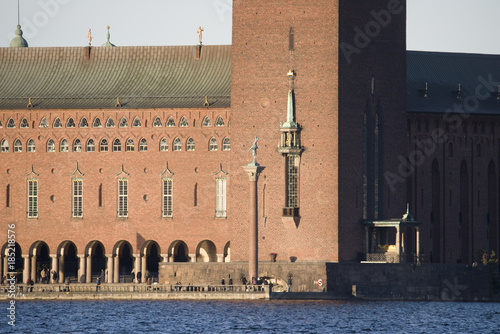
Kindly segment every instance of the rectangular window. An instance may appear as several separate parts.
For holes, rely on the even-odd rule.
[[[38,216],[38,187],[37,180],[31,179],[27,183],[28,191],[27,216],[29,218],[37,218]]]
[[[172,206],[173,188],[172,179],[163,179],[162,182],[162,216],[165,217],[172,217],[173,215],[173,204]]]
[[[7,185],[6,190],[6,207],[10,207],[10,185],[11,184]]]
[[[128,217],[128,180],[126,179],[119,179],[118,182],[118,217]]]
[[[226,217],[226,178],[216,178],[216,217],[218,217],[222,218]]]
[[[297,156],[293,155],[287,155],[287,201],[286,205],[290,208],[294,208],[298,207],[298,167],[297,165],[298,161]]]
[[[83,215],[83,182],[84,181],[75,179],[74,181],[73,179],[73,189],[72,210],[72,216],[75,217],[82,217]]]

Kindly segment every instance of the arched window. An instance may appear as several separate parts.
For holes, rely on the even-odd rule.
[[[9,144],[7,140],[8,139],[2,139],[0,146],[1,146],[1,152],[4,153],[9,151]]]
[[[55,144],[54,140],[50,139],[47,142],[47,149],[46,147],[47,152],[55,152]]]
[[[153,127],[162,127],[162,123],[159,117],[156,117],[153,122]]]
[[[107,119],[106,124],[106,128],[114,128],[115,126],[114,120],[111,117]]]
[[[126,150],[127,152],[131,152],[134,151],[134,143],[132,139],[130,137],[128,140],[127,138],[126,145]]]
[[[60,152],[68,152],[69,149],[67,140],[66,139],[62,139],[60,143]]]
[[[86,151],[89,152],[94,152],[95,150],[95,145],[94,140],[90,138],[90,139],[87,140],[86,147]]]
[[[218,149],[218,144],[216,138],[212,137],[209,142],[209,151],[217,151]]]
[[[202,125],[204,127],[209,127],[211,126],[211,122],[209,117],[207,116],[205,116],[203,120]]]
[[[107,140],[103,138],[104,139],[101,139],[99,146],[99,151],[102,152],[108,152],[108,144]]]
[[[7,126],[7,128],[15,128],[16,126],[14,121],[11,117],[8,121]]]
[[[88,123],[85,117],[83,117],[80,121],[79,127],[82,128],[88,128]]]
[[[180,121],[179,124],[180,127],[188,127],[188,122],[185,116],[183,116]]]
[[[73,118],[69,118],[66,125],[66,128],[74,128],[76,126],[74,121]]]
[[[189,151],[193,151],[195,150],[195,146],[194,139],[192,138],[188,138],[186,142],[186,150]]]
[[[53,123],[53,128],[62,128],[62,123],[59,118],[56,118]]]
[[[25,119],[27,118],[23,118],[21,121],[20,126],[20,128],[29,128],[29,124],[27,120]]]
[[[137,117],[135,118],[134,119],[132,125],[132,127],[141,127],[141,123],[139,118]]]
[[[42,120],[40,122],[39,127],[42,128],[46,128],[48,127],[48,123],[46,119],[47,118],[42,118]]]
[[[223,151],[230,151],[230,139],[227,137],[223,139]]]
[[[93,125],[91,125],[95,128],[99,128],[102,127],[101,121],[100,118],[96,117],[93,122]]]
[[[175,127],[175,122],[173,118],[171,117],[169,117],[169,118],[166,125],[168,127]]]
[[[27,143],[27,152],[35,152],[35,143],[33,139],[29,139]]]
[[[123,117],[120,121],[119,126],[120,128],[124,128],[128,127],[128,123],[125,117]]]
[[[113,152],[120,152],[121,150],[121,143],[119,139],[118,138],[113,141]]]
[[[160,142],[160,151],[168,151],[168,142],[166,138],[162,138]]]
[[[179,138],[175,138],[173,142],[173,151],[181,151],[182,148],[181,141]]]
[[[20,140],[18,139],[17,138],[14,142],[13,148],[14,152],[22,152],[22,144]]]
[[[73,152],[81,152],[82,146],[81,148],[81,143],[80,139],[75,139],[73,143]]]
[[[144,152],[147,151],[147,142],[145,138],[142,138],[139,143],[139,150],[140,152]]]
[[[216,121],[216,124],[214,124],[218,127],[220,127],[224,126],[224,122],[222,117],[220,116],[219,116]]]

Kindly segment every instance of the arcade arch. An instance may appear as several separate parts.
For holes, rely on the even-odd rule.
[[[46,278],[50,278],[51,266],[51,259],[49,255],[50,254],[48,245],[42,241],[37,241],[30,246],[31,264],[31,271],[30,275],[31,279],[37,283],[41,283],[41,273],[43,269],[48,270]]]
[[[59,269],[58,271],[59,283],[63,283],[67,276],[72,281],[78,281],[78,274],[80,267],[79,259],[77,255],[77,248],[75,244],[71,241],[64,241],[59,245],[57,254],[59,254]]]
[[[161,260],[161,249],[159,245],[156,241],[150,240],[144,243],[141,254],[142,254],[142,258],[141,267],[140,271],[142,272],[142,277],[144,280],[147,279],[147,272],[153,279],[158,278],[159,268],[159,263]]]
[[[114,257],[113,283],[117,283],[122,282],[127,283],[132,281],[131,274],[134,269],[133,249],[131,245],[128,241],[122,240],[115,244],[113,251]]]
[[[169,248],[168,252],[169,262],[189,262],[190,258],[189,255],[189,250],[187,244],[183,241],[179,240],[175,240],[177,241],[172,242]]]
[[[94,240],[89,243],[86,247],[85,253],[86,259],[86,282],[95,282],[98,277],[105,278],[105,274],[107,267],[107,259],[105,255],[105,249],[103,245],[100,241]]]
[[[217,254],[215,245],[212,241],[208,240],[203,240],[203,241],[199,243],[197,248],[196,255],[196,262],[217,262]]]

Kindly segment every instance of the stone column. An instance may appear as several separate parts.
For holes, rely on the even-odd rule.
[[[113,258],[113,254],[107,254],[106,256],[108,261],[107,264],[107,269],[106,269],[108,273],[107,276],[107,282],[105,283],[112,283],[113,281],[114,267]]]
[[[398,263],[400,262],[401,246],[401,245],[400,227],[396,226],[396,246],[395,244],[396,250],[396,255],[397,257],[396,262]]]
[[[86,258],[86,281],[87,283],[91,283],[92,281],[92,262],[91,249],[89,249],[89,253]]]
[[[196,254],[188,254],[191,259],[190,263],[191,262],[195,262],[197,261],[196,256]]]
[[[160,254],[160,255],[162,258],[162,262],[165,263],[169,262],[168,254]]]
[[[120,273],[119,272],[119,256],[118,254],[115,256],[114,261],[114,270],[113,283],[119,283],[119,277]],[[117,248],[117,250],[117,254],[119,251]]]
[[[35,255],[33,255],[31,259],[31,271],[30,276],[32,280],[36,283],[40,283],[36,280],[38,279],[37,274],[36,265],[37,267],[37,256]]]
[[[77,257],[79,260],[79,265],[77,281],[79,283],[81,283],[81,277],[83,276],[85,277],[86,270],[85,265],[85,254],[78,254]],[[88,281],[85,282],[89,283]]]
[[[133,255],[135,259],[134,262],[134,274],[135,276],[134,283],[137,283],[137,274],[140,270],[141,272],[141,255],[139,254],[135,254]],[[146,260],[142,261],[145,262],[145,261]]]
[[[224,254],[217,254],[217,262],[224,262]]]
[[[26,283],[26,282],[30,277],[30,259],[29,255],[22,255],[22,256],[24,260],[23,277],[23,282]]]
[[[369,252],[369,227],[367,226],[365,226],[365,253],[366,257]],[[365,260],[367,260],[366,258]]]
[[[258,277],[258,213],[257,190],[257,185],[258,177],[264,168],[259,165],[254,162],[246,166],[242,166],[249,177],[249,272],[248,279],[250,280]]]
[[[146,279],[145,275],[146,271],[146,254],[144,254],[143,259],[141,262],[141,282],[146,283]]]
[[[64,283],[65,275],[65,268],[64,263],[65,259],[65,255],[62,255],[62,253],[59,257],[59,275],[58,273],[59,279],[59,283]]]
[[[420,263],[420,238],[419,227],[416,227],[416,247],[417,263]]]
[[[51,271],[50,275],[50,279],[52,282],[53,283],[58,283],[57,281],[53,281],[52,278],[52,271],[56,271],[58,274],[58,261],[57,254],[50,254],[50,256],[52,260]]]

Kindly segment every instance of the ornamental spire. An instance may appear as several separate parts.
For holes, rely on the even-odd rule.
[[[294,119],[294,107],[293,90],[294,80],[295,74],[293,70],[289,70],[287,74],[289,82],[288,102],[287,107],[287,118],[286,123],[282,124],[281,128],[297,128],[298,126]]]

